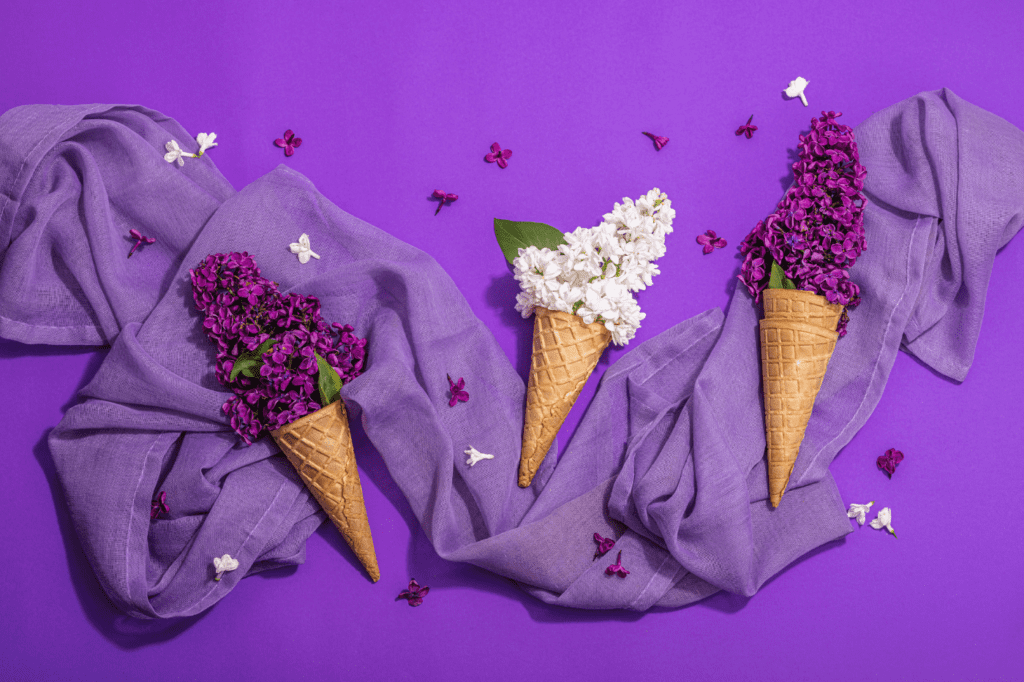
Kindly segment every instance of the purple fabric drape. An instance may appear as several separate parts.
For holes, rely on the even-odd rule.
[[[369,368],[341,391],[440,555],[510,576],[542,601],[590,609],[685,605],[721,589],[748,596],[797,557],[851,530],[828,464],[871,415],[901,344],[937,371],[962,380],[974,354],[994,255],[1024,224],[1024,132],[944,91],[922,94],[874,115],[857,129],[861,158],[868,171],[867,250],[854,271],[865,298],[833,356],[785,499],[776,511],[768,506],[755,306],[739,286],[727,310],[702,313],[637,346],[606,371],[596,396],[559,463],[551,455],[528,490],[516,487],[525,384],[434,259],[336,208],[299,174],[281,167],[235,194],[205,156],[180,169],[162,160],[166,139],[195,144],[176,124],[146,109],[25,107],[0,117],[0,237],[0,335],[31,343],[113,343],[103,366],[50,437],[50,448],[83,546],[107,594],[125,611],[144,618],[197,614],[224,596],[246,573],[303,561],[304,540],[324,518],[268,437],[240,449],[219,408],[227,395],[213,378],[213,349],[202,335],[186,272],[209,253],[246,249],[282,288],[320,297],[325,319],[350,323],[370,341]],[[125,235],[142,213],[162,255],[142,276],[124,267]],[[631,572],[627,580],[609,580],[593,557],[593,532],[615,537]],[[454,370],[475,388],[472,401],[449,410],[446,374]],[[322,258],[302,267],[286,246],[305,232]],[[240,561],[241,568],[214,583],[211,559],[228,552]],[[150,501],[160,489],[176,502],[169,516],[150,522]],[[469,469],[463,451],[471,445],[496,457]]]

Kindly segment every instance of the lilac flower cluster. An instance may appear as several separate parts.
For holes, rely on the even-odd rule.
[[[335,324],[328,326],[321,317],[319,300],[315,297],[280,293],[276,283],[262,277],[254,258],[244,253],[212,254],[190,272],[196,308],[205,314],[203,325],[208,338],[217,345],[216,375],[219,381],[233,390],[236,396],[224,404],[223,411],[230,416],[231,426],[248,446],[265,430],[279,429],[304,415],[319,410],[317,353],[336,370],[344,385],[363,372],[366,340],[355,337],[352,326]],[[277,342],[262,356],[264,363],[253,378],[240,373],[232,381],[231,372],[240,355],[253,351],[269,340]]]
[[[867,200],[862,190],[866,170],[860,163],[852,128],[835,122],[841,114],[829,111],[812,120],[810,133],[799,137],[799,160],[793,164],[794,182],[773,213],[758,224],[739,246],[744,258],[739,277],[757,301],[769,282],[772,262],[778,263],[797,288],[824,295],[830,302],[852,308],[860,303],[859,286],[849,279],[849,270],[866,247],[862,213]],[[846,314],[845,309],[839,332],[845,335]]]

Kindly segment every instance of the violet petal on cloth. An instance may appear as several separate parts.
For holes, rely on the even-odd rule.
[[[768,504],[755,306],[739,286],[726,315],[715,309],[698,315],[635,347],[606,371],[594,399],[559,462],[548,456],[532,487],[521,491],[515,483],[525,394],[523,381],[445,273],[429,256],[336,208],[297,172],[280,167],[222,203],[212,216],[195,215],[195,242],[183,245],[178,260],[152,264],[148,275],[167,283],[151,314],[126,315],[106,360],[50,438],[50,446],[82,545],[109,596],[124,610],[141,618],[197,614],[224,596],[247,573],[303,560],[304,540],[324,518],[268,437],[240,449],[219,408],[227,395],[213,378],[213,349],[202,335],[186,272],[209,253],[247,249],[283,290],[319,296],[325,319],[349,323],[369,339],[368,370],[341,390],[441,557],[480,566],[518,581],[529,593],[549,603],[589,609],[678,607],[723,589],[747,596],[801,555],[851,531],[828,465],[876,406],[901,343],[937,370],[960,379],[971,363],[994,254],[1024,223],[1024,132],[944,91],[922,94],[876,114],[856,129],[871,202],[864,217],[869,246],[855,268],[864,299],[832,359],[785,500],[774,512]],[[593,532],[615,539],[629,565],[629,579],[610,581],[593,555]],[[303,267],[269,235],[305,233],[316,239],[324,260]],[[449,409],[446,374],[455,360],[475,397],[457,410]],[[151,499],[162,489],[176,502],[170,517],[150,522]],[[228,552],[241,566],[214,583],[210,558]],[[469,444],[497,456],[484,467],[464,467],[462,450]],[[13,130],[0,118],[1,169],[19,166],[6,142]],[[123,252],[93,253],[95,271],[102,272]],[[101,168],[113,162],[100,147],[94,153]],[[70,221],[40,231],[84,229]],[[28,206],[44,188],[17,195]],[[3,212],[0,236],[16,216]],[[18,288],[3,269],[0,286]],[[70,343],[94,343],[98,333]]]

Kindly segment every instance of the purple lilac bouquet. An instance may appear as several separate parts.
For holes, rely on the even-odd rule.
[[[744,259],[739,277],[757,301],[765,288],[787,288],[811,291],[824,296],[831,303],[853,308],[860,303],[859,286],[849,279],[849,270],[866,247],[862,213],[867,200],[862,190],[866,170],[860,163],[852,128],[836,122],[840,113],[823,111],[821,118],[812,119],[810,133],[799,137],[799,160],[793,164],[794,182],[773,213],[758,224],[739,246]],[[837,330],[843,336],[848,318],[845,308]]]
[[[222,406],[233,428],[248,446],[265,430],[276,430],[338,399],[340,387],[361,374],[365,362],[366,340],[355,337],[352,326],[325,323],[321,317],[319,300],[315,297],[280,293],[276,283],[262,277],[254,259],[246,252],[211,255],[190,272],[196,308],[205,314],[203,326],[207,335],[217,346],[216,377],[237,394]]]

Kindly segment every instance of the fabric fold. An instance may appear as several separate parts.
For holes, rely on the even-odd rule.
[[[0,336],[24,343],[60,345],[109,345],[125,324],[142,321],[167,290],[189,245],[215,210],[235,192],[206,154],[180,167],[163,159],[166,142],[175,140],[189,153],[198,151],[198,143],[177,122],[145,107],[100,105],[64,106],[39,105],[14,108],[0,117]],[[126,259],[134,241],[128,233],[133,228],[157,240]]]

